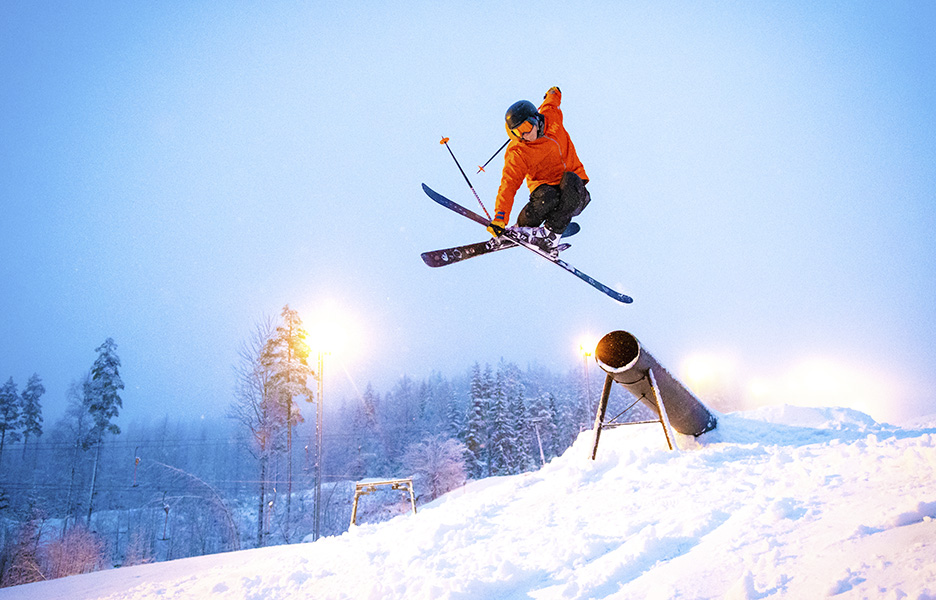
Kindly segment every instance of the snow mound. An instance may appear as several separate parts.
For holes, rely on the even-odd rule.
[[[824,429],[853,429],[864,430],[879,426],[877,422],[867,414],[853,409],[838,407],[807,407],[788,405],[776,405],[761,408],[741,413],[745,418],[778,425],[809,427]]]
[[[0,590],[0,600],[11,598],[90,600],[220,600],[365,599],[488,600],[631,599],[666,600],[674,598],[748,600],[767,598],[891,598],[936,599],[936,429],[905,429],[878,424],[864,414],[846,409],[817,409],[781,406],[719,416],[719,428],[698,438],[679,436],[679,451],[669,452],[659,424],[608,429],[602,436],[596,461],[589,460],[593,436],[585,431],[568,451],[536,472],[473,482],[411,513],[383,523],[358,526],[343,535],[312,543],[254,550],[116,570]]]
[[[801,445],[839,439],[854,439],[873,433],[883,434],[894,431],[895,427],[880,424],[867,414],[849,408],[805,407],[789,405],[779,405],[760,408],[750,411],[717,415],[719,420],[717,429],[698,438],[702,444],[717,443],[780,445]]]

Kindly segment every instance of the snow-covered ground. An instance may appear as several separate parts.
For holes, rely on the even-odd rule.
[[[411,514],[381,524],[358,526],[345,534],[311,543],[237,552],[120,569],[0,590],[0,599],[25,598],[32,600],[131,599],[135,600],[418,599],[706,599],[815,598],[936,599],[936,420],[911,429],[878,424],[864,414],[846,409],[820,409],[783,406],[721,416],[718,429],[698,439],[680,438],[680,451],[668,452],[659,426],[634,426],[604,432],[596,461],[587,460],[592,437],[587,431],[566,454],[537,472],[474,482]]]

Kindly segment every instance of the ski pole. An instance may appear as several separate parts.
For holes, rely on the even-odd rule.
[[[449,138],[443,137],[440,142],[440,144],[445,145],[462,175],[481,207],[488,219],[489,220],[493,220],[471,183],[448,144]]]
[[[483,172],[485,167],[492,161],[509,142],[511,140],[507,140],[483,165],[479,166],[478,173]]]

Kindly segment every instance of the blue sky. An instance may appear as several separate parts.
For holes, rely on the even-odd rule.
[[[91,367],[98,344],[113,336],[123,363],[125,416],[223,414],[230,400],[238,346],[260,319],[290,304],[310,327],[323,320],[345,330],[343,350],[330,358],[329,389],[340,398],[371,382],[382,392],[400,375],[463,374],[474,361],[536,363],[562,370],[575,367],[578,338],[623,328],[634,333],[661,362],[688,378],[692,364],[711,366],[697,381],[738,397],[850,403],[883,419],[936,410],[936,243],[936,69],[936,7],[930,2],[619,2],[547,3],[519,12],[516,3],[244,2],[11,2],[0,5],[0,199],[0,376],[24,384],[34,371],[45,381],[47,416],[60,412],[67,386]],[[472,172],[504,142],[503,113],[516,99],[538,100],[551,85],[562,87],[565,121],[588,172],[593,200],[565,260],[636,298],[622,307],[529,253],[509,251],[435,271],[422,264],[421,251],[484,239],[482,228],[433,204],[419,189],[422,182],[473,209],[477,204],[439,140],[446,135],[485,203],[493,204],[501,160],[479,175]]]

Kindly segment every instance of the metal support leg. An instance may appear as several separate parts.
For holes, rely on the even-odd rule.
[[[606,377],[599,403],[594,428],[594,444],[590,459],[595,460],[598,444],[606,413],[607,407],[612,385],[614,380],[609,373]]]
[[[671,451],[675,449],[671,433],[671,427],[662,398],[661,394],[652,369],[649,369],[648,374],[654,397],[655,402],[658,408],[660,419],[664,432],[668,446]]]

